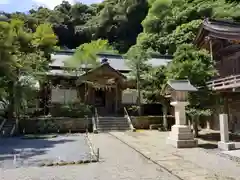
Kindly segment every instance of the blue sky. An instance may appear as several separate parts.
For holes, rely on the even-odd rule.
[[[62,0],[0,0],[0,11],[12,12],[16,11],[25,12],[34,7],[36,7],[40,5],[43,5],[47,7],[52,9],[54,7],[62,2]],[[102,1],[100,0],[68,0],[71,4],[75,2],[81,2],[85,4],[87,4],[98,3]]]

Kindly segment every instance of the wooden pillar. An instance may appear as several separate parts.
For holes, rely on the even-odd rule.
[[[210,48],[209,46],[211,58],[212,62],[213,60],[213,41],[211,37],[208,37],[209,41],[209,44]]]

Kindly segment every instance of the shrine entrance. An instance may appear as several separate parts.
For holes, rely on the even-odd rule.
[[[106,103],[105,101],[106,99],[106,92],[104,90],[98,89],[96,90],[95,91],[95,106],[98,107],[105,107]]]
[[[111,67],[108,63],[103,63],[105,64],[102,64],[98,67],[89,71],[83,75],[79,78],[78,83],[83,83],[86,87],[81,92],[80,96],[86,96],[85,98],[85,102],[93,106],[98,110],[99,114],[104,114],[104,115],[116,113],[120,110],[122,102],[122,91],[124,90],[126,77],[123,75],[118,71]]]

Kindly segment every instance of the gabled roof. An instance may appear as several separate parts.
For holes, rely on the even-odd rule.
[[[191,84],[189,80],[169,80],[167,83],[173,90],[178,91],[197,91],[197,89]]]
[[[80,78],[82,78],[86,77],[95,72],[99,70],[100,69],[104,68],[105,67],[111,71],[115,73],[120,77],[124,79],[126,79],[128,78],[117,70],[110,66],[109,63],[104,63],[99,66],[95,68],[94,68],[82,75],[81,76]]]
[[[234,40],[240,40],[240,23],[232,22],[234,21],[221,20],[205,19],[201,25],[198,33],[195,39],[194,43],[198,45],[199,46],[201,46],[201,44],[204,40],[206,36],[213,37],[221,39]]]

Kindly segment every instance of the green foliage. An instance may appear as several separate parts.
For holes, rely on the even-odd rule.
[[[148,52],[144,51],[141,47],[142,46],[135,45],[130,48],[126,55],[127,63],[131,69],[132,70],[129,75],[129,78],[134,78],[132,79],[136,80],[137,86],[138,95],[137,102],[138,107],[141,107],[141,90],[143,81],[142,80],[142,73],[147,67],[148,69],[147,63],[150,56],[149,56]],[[141,108],[139,108],[139,115],[141,115]]]
[[[167,78],[170,79],[189,79],[192,84],[198,87],[205,86],[205,83],[211,79],[216,73],[214,66],[214,62],[211,58],[209,54],[206,50],[198,50],[197,48],[190,44],[183,44],[178,47],[178,48],[174,55],[174,58],[167,70]]]
[[[0,13],[9,18],[15,18],[24,21],[26,27],[36,32],[37,25],[45,23],[50,23],[59,39],[58,44],[61,47],[66,47],[70,49],[74,49],[80,45],[100,38],[103,39],[107,39],[112,46],[123,54],[136,42],[136,38],[143,29],[141,23],[147,14],[148,10],[148,5],[147,0],[106,0],[98,4],[87,5],[77,2],[72,5],[67,1],[63,1],[60,5],[56,6],[53,10],[43,7],[39,7],[38,9],[33,9],[29,10],[29,13]]]
[[[190,44],[183,44],[178,47],[176,52],[175,52],[173,61],[171,63],[167,69],[167,71],[166,75],[168,79],[188,79],[195,87],[200,88],[198,93],[191,93],[189,97],[190,105],[192,107],[203,109],[205,108],[214,102],[213,100],[213,96],[211,92],[207,90],[206,86],[206,82],[207,82],[212,79],[213,76],[216,75],[216,71],[214,66],[214,62],[211,58],[208,52],[204,50],[200,50]]]
[[[38,48],[42,48],[44,52],[45,51],[50,52],[54,49],[51,49],[56,45],[57,41],[57,38],[53,31],[52,26],[51,24],[47,23],[39,25],[36,29],[36,31],[33,35],[33,45],[37,46]]]
[[[206,110],[202,109],[189,108],[188,110],[187,108],[186,114],[187,112],[188,116],[193,117],[199,116],[197,117],[204,116],[211,116],[212,112],[210,109],[204,109]]]
[[[80,118],[84,118],[86,116],[91,116],[91,106],[83,104],[78,102],[78,103],[69,104],[63,105],[56,105],[52,108],[51,113],[52,116],[55,117],[65,117]]]
[[[130,76],[136,77],[137,75],[138,70],[140,73],[147,68],[148,68],[147,62],[150,57],[149,53],[142,49],[142,47],[137,45],[133,45],[126,54],[125,56],[127,61],[126,64],[127,62],[128,66],[133,70],[130,72]]]
[[[91,68],[99,64],[99,63],[97,60],[97,54],[102,53],[117,53],[117,51],[113,49],[113,47],[109,45],[108,41],[107,40],[103,40],[99,39],[98,40],[83,44],[78,47],[74,55],[70,60],[66,62],[66,66],[69,66],[74,68],[85,67]]]
[[[124,53],[131,47],[131,45],[135,44],[137,35],[142,31],[141,21],[145,18],[148,10],[148,4],[146,0],[127,0],[129,1],[121,0],[109,0],[103,2],[102,5],[103,7],[99,13],[89,21],[86,24],[87,30],[92,34],[94,39],[102,38],[104,39],[108,39],[109,43],[113,45],[119,52]]]
[[[155,51],[159,52],[162,54],[168,53],[173,55],[179,45],[185,43],[192,43],[192,41],[195,37],[199,26],[202,20],[207,17],[212,18],[220,18],[237,20],[238,21],[240,17],[239,11],[240,9],[240,4],[236,2],[232,3],[226,2],[225,0],[221,0],[217,1],[213,0],[208,1],[204,0],[163,0],[151,0],[150,5],[149,13],[142,23],[144,28],[144,33],[138,37],[138,44],[144,46],[142,47],[146,49],[151,48]]]
[[[33,86],[32,81],[26,79],[34,79],[38,78],[37,72],[44,70],[48,64],[45,57],[50,54],[52,49],[56,42],[56,37],[49,27],[47,32],[45,28],[40,28],[49,26],[47,25],[41,25],[35,34],[29,28],[25,26],[24,22],[18,19],[13,19],[8,22],[0,22],[0,27],[1,44],[0,48],[1,72],[0,74],[1,88],[2,91],[0,91],[2,98],[8,100],[8,110],[9,118],[13,117],[16,112],[18,117],[23,112],[26,106],[30,103],[32,91],[35,90]],[[41,47],[48,47],[48,52],[44,51]]]
[[[160,102],[164,103],[165,99],[166,100],[162,93],[161,93],[166,83],[166,78],[165,71],[166,73],[166,68],[165,66],[161,66],[159,67],[155,67],[143,72],[144,79],[143,86],[143,90],[145,99],[147,99],[147,101],[151,103]]]

